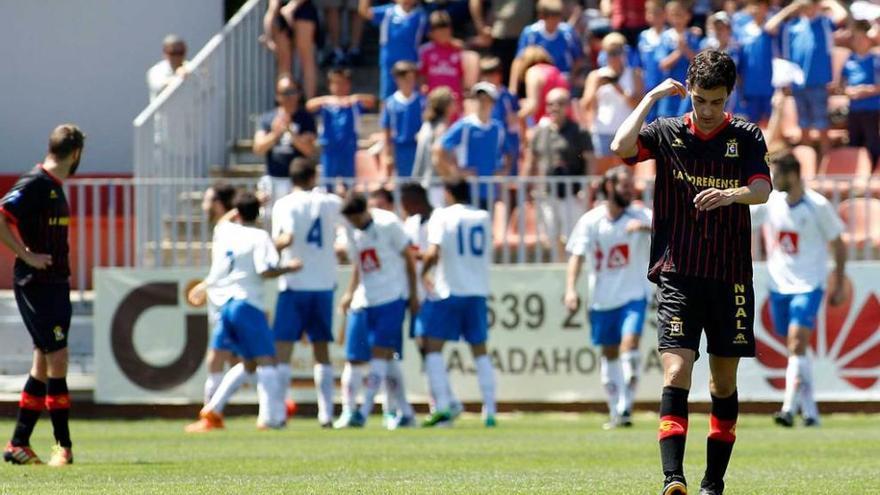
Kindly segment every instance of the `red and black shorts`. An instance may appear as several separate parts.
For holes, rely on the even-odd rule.
[[[68,334],[71,322],[72,310],[70,299],[70,287],[68,283],[39,283],[32,282],[22,285],[14,283],[14,293],[18,308],[27,329],[31,335],[35,348],[45,353],[49,353],[66,348],[68,344]]]
[[[709,354],[722,357],[755,357],[754,318],[754,294],[752,282],[734,283],[695,277],[683,276],[671,273],[662,273],[658,285],[658,326],[659,350],[682,348],[699,352],[701,337],[704,329],[707,337],[707,350]]]

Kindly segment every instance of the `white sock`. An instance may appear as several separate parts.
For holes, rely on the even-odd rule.
[[[630,350],[621,354],[621,361],[624,383],[624,387],[622,397],[622,408],[621,413],[626,412],[632,412],[636,388],[638,383],[641,358],[640,354],[638,350]]]
[[[812,363],[810,356],[806,354],[801,356],[799,364],[799,373],[801,385],[800,389],[801,399],[802,413],[804,417],[818,419],[819,413],[814,394]]]
[[[256,371],[257,375],[257,385],[259,408],[258,421],[262,424],[273,426],[279,426],[285,421],[286,412],[281,394],[282,390],[280,386],[279,373],[275,366],[258,366]]]
[[[278,378],[280,388],[281,386],[282,396],[282,401],[286,401],[289,397],[289,392],[292,375],[292,367],[288,364],[278,364],[276,367]]]
[[[386,379],[386,393],[392,397],[392,402],[396,404],[396,408],[402,417],[410,417],[414,416],[414,411],[406,396],[405,382],[399,360],[393,359],[388,362],[388,367]]]
[[[314,379],[316,388],[318,404],[318,421],[322,424],[332,421],[333,414],[334,396],[334,391],[333,370],[332,365],[318,363],[314,365]]]
[[[798,393],[801,385],[799,377],[800,369],[800,356],[792,355],[788,359],[788,364],[786,369],[784,398],[782,408],[782,412],[796,414],[799,401]]]
[[[614,419],[619,416],[618,406],[620,402],[620,397],[623,387],[623,372],[620,359],[610,360],[603,355],[600,359],[600,371],[602,384],[606,392],[610,418]]]
[[[395,415],[398,409],[398,405],[391,391],[395,385],[390,383],[391,379],[387,374],[381,388],[383,392],[381,405],[383,414],[388,415]]]
[[[341,376],[342,400],[343,412],[353,413],[357,408],[357,398],[363,384],[363,366],[359,365],[354,365],[350,362],[346,362]]]
[[[427,378],[429,391],[434,401],[436,411],[447,411],[450,407],[451,399],[448,393],[450,389],[448,375],[445,362],[441,352],[426,353],[424,362],[426,378]]]
[[[375,398],[383,384],[387,375],[388,369],[388,360],[373,358],[370,362],[370,369],[367,381],[363,404],[361,405],[360,412],[365,419],[369,416],[373,409]]]
[[[483,402],[483,409],[482,413],[484,417],[495,415],[497,411],[495,395],[495,379],[494,370],[489,356],[485,354],[476,358],[475,361],[479,386],[482,394]]]
[[[227,371],[223,376],[215,392],[204,408],[210,411],[222,414],[225,406],[231,398],[234,393],[241,387],[248,377],[248,375],[243,363],[238,363]]]
[[[209,372],[206,379],[204,389],[204,400],[203,404],[206,405],[209,403],[214,394],[218,388],[223,378],[224,374],[223,372]]]

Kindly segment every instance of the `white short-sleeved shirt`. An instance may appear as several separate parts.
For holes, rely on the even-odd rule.
[[[231,299],[243,300],[260,309],[264,308],[262,273],[277,266],[279,262],[279,256],[268,233],[262,229],[246,226],[231,222],[223,222],[215,227],[213,238],[211,269],[205,281],[208,287],[208,297],[213,305],[221,306]]]
[[[349,247],[352,259],[356,261],[361,283],[355,292],[362,291],[365,307],[374,307],[408,297],[409,292],[405,261],[402,254],[409,246],[409,241],[404,231],[402,222],[394,213],[374,208],[369,210],[372,217],[371,223],[363,230],[348,226]]]
[[[786,294],[806,293],[824,287],[828,271],[828,243],[839,237],[844,229],[844,225],[830,202],[822,195],[806,188],[800,202],[790,206],[787,200],[788,193],[773,191],[765,204],[751,206],[752,218],[754,226],[763,225],[763,231],[769,253],[768,260],[768,271],[770,275],[770,289],[775,292]]]
[[[615,220],[609,217],[607,206],[602,205],[587,212],[579,219],[572,232],[566,248],[570,254],[588,258],[587,262],[592,268],[589,275],[590,298],[590,309],[599,311],[616,309],[636,300],[645,299],[649,293],[647,274],[650,257],[650,235],[648,231],[627,232],[627,225],[632,220],[637,220],[646,225],[652,225],[652,211],[644,207],[632,205],[626,208],[623,214]]]
[[[423,254],[427,251],[428,245],[427,235],[428,219],[424,220],[421,214],[416,214],[408,217],[404,222],[404,230],[411,244],[413,251],[418,254]],[[421,281],[420,276],[417,286],[419,293],[419,300],[424,301],[426,294],[425,289]],[[420,274],[422,270],[422,261],[416,261],[416,273]]]
[[[336,275],[337,261],[334,247],[337,237],[337,228],[341,223],[341,199],[317,188],[310,191],[296,190],[278,200],[272,209],[272,224],[273,238],[285,233],[293,234],[293,243],[281,251],[281,260],[286,261],[296,258],[303,260],[303,268],[296,272],[279,277],[279,290],[318,291],[333,290],[336,285]]]
[[[469,206],[456,204],[434,211],[428,223],[428,244],[440,246],[440,254],[434,282],[435,292],[427,296],[431,299],[443,299],[453,296],[489,296],[489,267],[493,249],[491,226],[488,212]]]

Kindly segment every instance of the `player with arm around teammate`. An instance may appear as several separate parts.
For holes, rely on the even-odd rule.
[[[445,342],[463,339],[470,345],[477,372],[477,377],[483,400],[482,414],[485,426],[493,428],[496,424],[495,376],[492,363],[487,351],[488,330],[487,299],[489,292],[489,270],[492,254],[491,224],[488,212],[471,206],[470,184],[461,176],[444,180],[447,207],[434,211],[428,224],[428,249],[424,256],[421,274],[426,293],[426,301],[417,321],[416,335],[422,339],[425,355],[425,370],[431,392],[435,400],[435,411],[424,421],[423,426],[432,426],[452,420],[449,379],[442,349]]]
[[[792,154],[783,154],[771,160],[774,188],[767,203],[751,207],[753,225],[757,227],[763,225],[769,253],[767,264],[770,280],[771,314],[776,334],[786,337],[789,354],[782,410],[774,414],[774,421],[781,426],[791,427],[799,404],[806,426],[818,426],[819,413],[814,394],[812,364],[808,349],[810,334],[814,328],[823,297],[827,270],[829,246],[834,254],[835,264],[833,290],[829,295],[829,304],[838,305],[844,301],[846,250],[841,235],[845,227],[830,202],[822,195],[805,187],[800,175],[800,164]]]
[[[207,295],[220,309],[218,328],[213,337],[215,341],[226,343],[222,347],[233,345],[243,359],[247,370],[256,372],[259,404],[258,428],[282,428],[286,421],[282,387],[275,365],[274,339],[263,308],[263,280],[295,271],[302,267],[296,260],[280,264],[278,254],[268,233],[255,225],[259,215],[260,203],[253,193],[243,192],[236,197],[234,210],[216,227],[212,251],[212,263],[208,276],[189,291],[187,298],[190,303],[197,306],[203,304]],[[217,413],[209,402],[199,416],[204,417]]]
[[[634,186],[632,174],[626,166],[619,166],[609,170],[603,178],[602,189],[606,199],[605,203],[584,214],[574,228],[567,246],[570,255],[566,280],[565,305],[570,312],[577,311],[581,305],[576,286],[585,259],[591,256],[593,264],[590,274],[590,288],[591,302],[588,313],[593,344],[601,348],[601,379],[607,395],[610,420],[603,427],[607,429],[632,426],[631,415],[640,362],[639,343],[645,318],[649,288],[646,279],[650,248],[651,210],[642,206],[633,205]]]

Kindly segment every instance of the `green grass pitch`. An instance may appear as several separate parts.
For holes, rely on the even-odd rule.
[[[616,494],[658,494],[660,481],[655,415],[636,414],[636,427],[627,430],[601,431],[602,415],[546,414],[501,415],[497,429],[485,429],[476,416],[465,416],[451,429],[414,429],[392,432],[381,429],[375,415],[365,430],[331,431],[319,429],[316,422],[298,418],[283,432],[255,432],[253,418],[230,419],[225,431],[199,435],[183,434],[184,422],[165,420],[117,421],[73,421],[72,430],[76,465],[58,470],[42,466],[0,466],[0,494],[177,494],[552,494],[589,493]],[[727,494],[880,494],[880,428],[875,417],[859,415],[827,415],[821,428],[784,430],[775,427],[767,416],[748,415],[740,418],[737,444],[727,479]],[[704,465],[707,416],[692,415],[685,471],[693,488],[698,486]],[[52,441],[48,418],[42,417],[31,444],[46,461]],[[13,421],[0,421],[0,432],[12,432]]]

